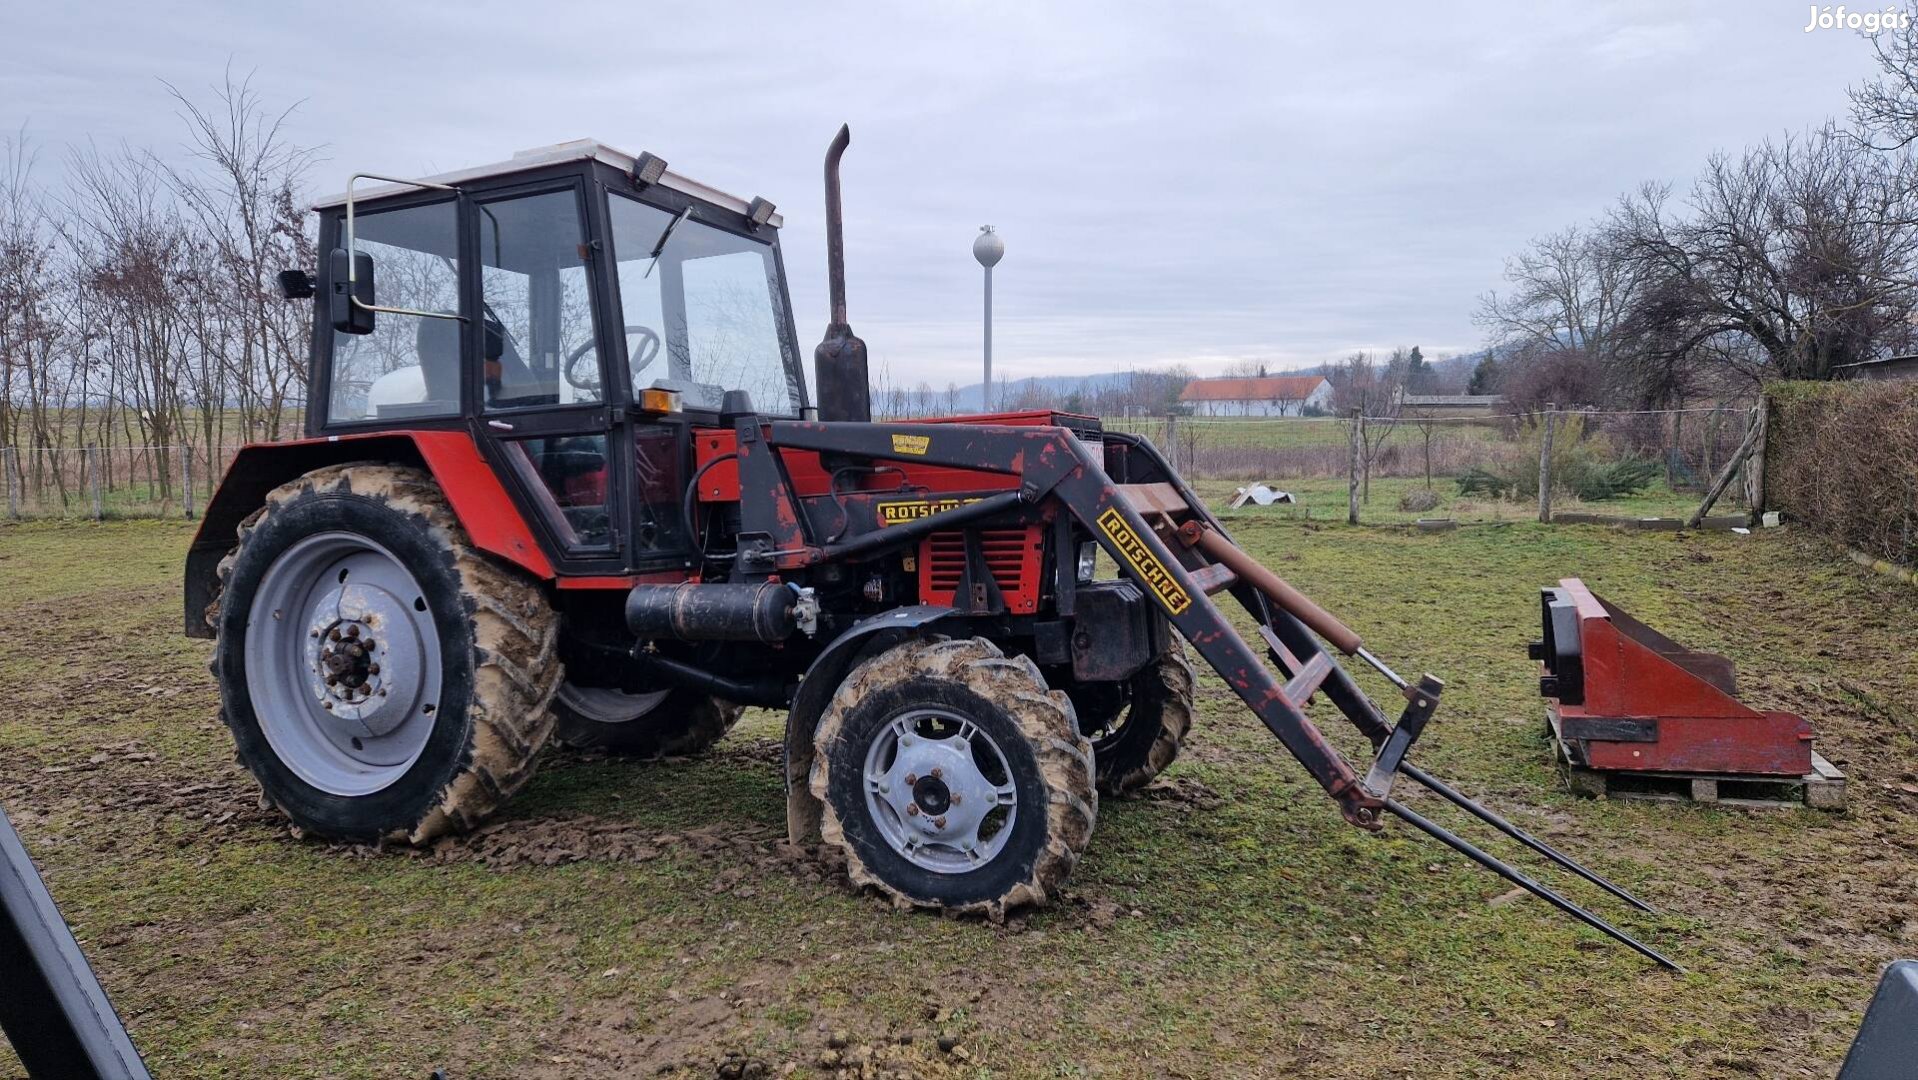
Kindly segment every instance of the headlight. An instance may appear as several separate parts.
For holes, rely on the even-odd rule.
[[[1081,544],[1078,550],[1076,572],[1076,580],[1080,583],[1089,583],[1093,580],[1096,567],[1098,548],[1097,543],[1089,541]]]

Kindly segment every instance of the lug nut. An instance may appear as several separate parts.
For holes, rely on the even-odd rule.
[[[942,816],[937,818],[932,819],[932,824],[939,829],[944,829],[946,826],[946,818]]]
[[[908,816],[918,816],[920,813],[920,809],[916,802],[908,805],[907,812]]]
[[[931,777],[936,779],[942,777],[942,768],[938,767],[934,767],[928,772]]]
[[[950,794],[949,798],[950,804],[956,806],[961,804],[962,800],[961,794],[955,791]]]
[[[908,786],[916,784],[918,780],[918,776],[913,773],[909,773],[904,777],[904,781]]]
[[[349,639],[357,639],[360,635],[360,629],[358,625],[351,625],[347,628],[346,635]]]
[[[340,629],[336,626],[329,633],[329,639],[333,641],[340,641],[342,636]]]
[[[376,675],[380,674],[380,665],[376,663],[369,665],[369,675]]]

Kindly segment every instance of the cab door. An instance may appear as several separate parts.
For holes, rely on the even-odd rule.
[[[598,315],[605,293],[601,262],[586,225],[587,201],[579,177],[473,196],[468,223],[476,257],[479,326],[472,336],[479,356],[468,368],[477,409],[474,429],[508,485],[546,540],[561,570],[570,573],[612,572],[624,568],[628,533],[625,517],[631,465],[621,399],[608,375],[606,328]]]

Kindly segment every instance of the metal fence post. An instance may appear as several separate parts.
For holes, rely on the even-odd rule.
[[[1548,403],[1541,419],[1541,445],[1539,467],[1538,498],[1538,520],[1542,523],[1551,523],[1552,456],[1556,410],[1556,403]]]
[[[85,461],[91,486],[93,519],[99,521],[103,519],[103,496],[101,486],[99,448],[94,444],[89,444],[85,453]]]
[[[182,493],[183,519],[191,520],[194,515],[191,463],[191,447],[182,447],[179,452]]]
[[[1364,420],[1362,408],[1353,408],[1351,412],[1350,472],[1348,490],[1348,524],[1356,525],[1360,524],[1360,492],[1364,434],[1363,430]]]
[[[17,448],[7,447],[0,455],[0,471],[6,472],[6,483],[8,514],[9,518],[17,520],[20,516],[19,496],[17,475],[18,469]]]

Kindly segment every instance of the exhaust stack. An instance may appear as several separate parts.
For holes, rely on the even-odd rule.
[[[839,175],[839,161],[850,141],[849,126],[843,125],[828,148],[824,167],[829,285],[831,320],[815,353],[815,371],[820,419],[827,421],[871,422],[868,354],[865,343],[853,333],[847,321],[842,214]]]

